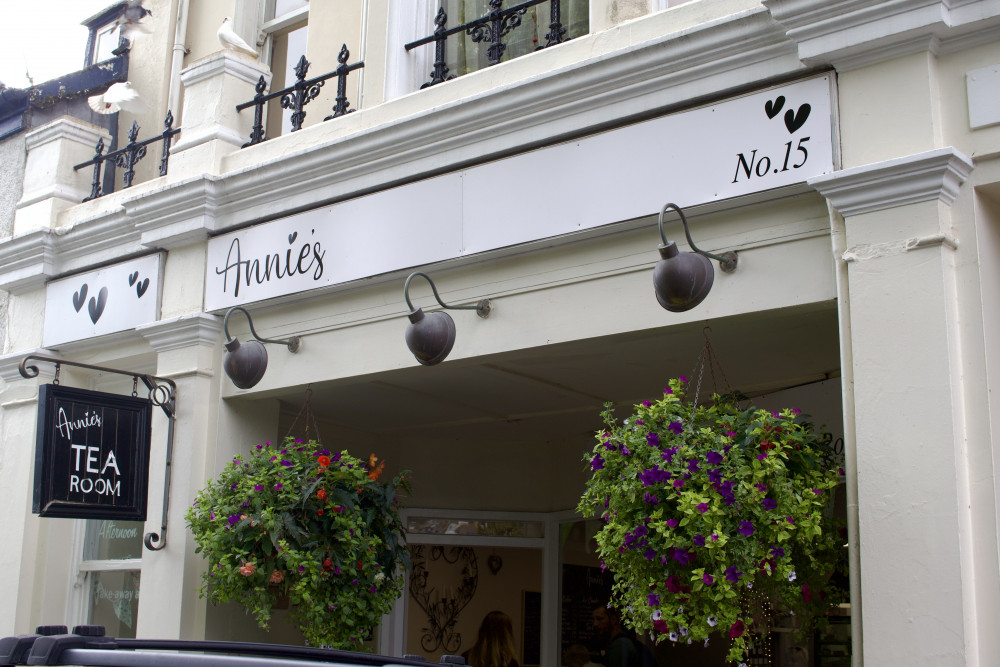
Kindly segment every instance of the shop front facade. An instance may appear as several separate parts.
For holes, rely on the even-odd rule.
[[[591,543],[596,526],[576,512],[604,402],[621,409],[659,395],[669,378],[687,375],[704,395],[734,387],[765,407],[800,407],[843,445],[845,481],[838,493],[849,536],[850,596],[839,609],[850,628],[823,663],[808,644],[814,664],[992,665],[1000,655],[993,627],[1000,614],[994,377],[999,350],[1000,153],[1000,5],[984,0],[833,3],[781,0],[608,1],[560,2],[571,40],[533,51],[548,30],[549,2],[521,15],[533,27],[517,55],[481,68],[470,41],[445,53],[456,78],[420,88],[436,68],[435,42],[405,48],[435,32],[436,3],[380,1],[276,3],[147,0],[154,31],[134,41],[128,75],[150,107],[138,124],[156,129],[169,108],[177,128],[165,176],[141,162],[135,185],[89,200],[90,171],[71,168],[91,158],[102,129],[65,117],[28,133],[24,184],[10,236],[0,241],[0,287],[9,293],[6,343],[0,363],[0,477],[11,507],[3,517],[1,632],[24,633],[37,624],[102,622],[121,635],[298,642],[300,638],[280,621],[266,634],[236,606],[210,606],[198,593],[205,564],[185,524],[185,513],[204,482],[257,443],[305,433],[364,458],[374,451],[392,472],[412,471],[404,512],[414,559],[430,576],[415,579],[378,630],[375,648],[385,653],[462,653],[485,612],[501,608],[513,618],[522,664],[556,667],[570,644],[588,642],[589,614],[605,593]],[[39,386],[53,382],[54,364],[35,360],[40,376],[26,379],[18,368],[27,355],[60,359],[59,385],[130,395],[132,379],[79,364],[168,378],[176,386],[173,418],[153,410],[145,522],[43,518],[31,513]],[[667,202],[684,209],[693,242],[710,253],[736,252],[736,271],[716,271],[708,297],[690,311],[670,312],[659,305],[650,284],[661,238],[657,222]],[[452,310],[457,336],[445,362],[425,367],[407,350],[408,299],[428,312],[440,309],[423,277],[403,285],[414,270],[426,274],[449,306],[491,301],[489,317]],[[269,140],[253,141],[255,85],[290,86],[299,50],[311,63],[309,77],[362,61],[345,79],[328,78],[296,132],[289,113],[265,107],[260,123]],[[249,389],[238,389],[223,370],[225,336],[251,337],[246,317],[231,308],[243,307],[265,339],[301,338],[299,350],[269,343],[266,373]],[[722,638],[717,649],[665,645],[660,663],[725,664]],[[214,33],[225,16],[261,53],[257,59],[221,47]],[[667,210],[662,234],[689,250],[678,216]],[[771,664],[791,664],[784,639],[775,638]],[[708,339],[722,370],[697,364]],[[455,22],[472,10],[456,2],[446,8]],[[121,112],[118,131],[126,132],[134,116]],[[340,91],[354,112],[336,112]]]

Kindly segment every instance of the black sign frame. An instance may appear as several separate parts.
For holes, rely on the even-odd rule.
[[[47,384],[39,387],[39,396],[32,512],[43,517],[145,521],[148,489],[148,471],[151,436],[152,401],[148,399]]]

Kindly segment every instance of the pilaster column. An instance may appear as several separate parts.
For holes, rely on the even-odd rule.
[[[202,557],[194,552],[195,544],[185,525],[185,514],[196,492],[212,473],[206,466],[215,447],[221,351],[221,320],[213,315],[197,313],[138,327],[138,331],[158,353],[156,375],[174,380],[177,388],[165,547],[158,551],[144,550],[137,631],[137,636],[195,639],[204,638],[205,601],[199,598],[200,574],[204,567]],[[158,410],[153,419],[146,532],[161,533],[162,504],[167,442],[167,418]]]
[[[229,51],[220,51],[193,64],[181,71],[181,80],[184,87],[182,126],[179,140],[172,150],[169,176],[170,180],[181,180],[205,173],[218,174],[222,157],[236,150],[249,141],[254,115],[253,108],[236,112],[236,105],[252,100],[256,94],[254,88],[262,75],[269,81],[271,72],[263,65],[255,61],[251,62]]]
[[[93,168],[73,169],[74,165],[86,162],[94,157],[99,139],[103,139],[107,147],[112,137],[102,128],[71,117],[61,117],[30,132],[25,136],[27,153],[22,197],[16,207],[13,234],[17,236],[33,230],[53,228],[57,225],[57,216],[65,209],[80,203],[90,194]]]
[[[38,364],[40,375],[33,379],[24,379],[18,372],[19,361],[28,353],[51,356],[50,350],[32,349],[0,357],[0,378],[4,383],[0,392],[0,486],[5,497],[4,511],[0,513],[0,531],[6,547],[0,550],[0,570],[7,575],[0,578],[0,598],[5,602],[0,607],[0,633],[6,636],[32,631],[32,614],[35,601],[41,597],[35,589],[36,576],[34,556],[38,539],[39,521],[31,512],[33,489],[33,469],[37,415],[38,386],[52,380],[55,368],[49,364]]]
[[[860,576],[864,644],[863,661],[869,665],[922,665],[940,667],[979,664],[977,638],[987,620],[977,611],[986,599],[998,596],[996,562],[975,562],[973,545],[978,538],[996,541],[996,535],[976,534],[969,500],[968,413],[965,396],[975,389],[963,375],[958,316],[960,296],[955,261],[962,242],[953,232],[951,205],[973,168],[971,160],[950,147],[845,170],[809,181],[844,217],[847,247],[840,260],[847,262],[847,283],[838,297],[847,301],[849,354],[854,381],[854,404],[843,406],[855,419],[859,524]]]

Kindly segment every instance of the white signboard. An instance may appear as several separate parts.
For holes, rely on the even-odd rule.
[[[54,347],[67,342],[128,330],[158,320],[162,253],[140,258],[51,282],[47,285],[43,337],[43,346]]]
[[[667,201],[686,207],[795,184],[834,170],[831,78],[822,76],[635,124],[317,209],[209,240],[205,308],[212,311],[384,273],[526,243],[658,213]]]

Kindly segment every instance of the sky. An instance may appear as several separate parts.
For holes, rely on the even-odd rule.
[[[80,23],[112,4],[115,0],[0,0],[0,80],[9,87],[22,88],[30,85],[25,75],[27,69],[36,85],[82,68],[88,32]],[[37,12],[44,11],[44,31],[39,24],[42,19]]]

